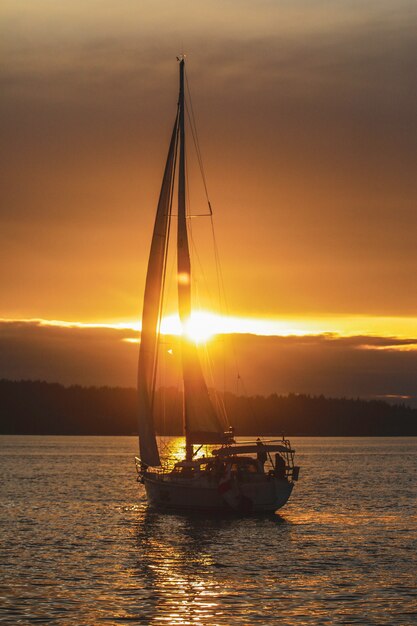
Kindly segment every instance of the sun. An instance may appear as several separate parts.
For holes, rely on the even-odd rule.
[[[204,343],[211,339],[213,335],[219,333],[216,317],[215,315],[209,313],[197,312],[192,314],[185,326],[184,333],[187,337],[196,343]]]
[[[317,327],[309,326],[305,323],[280,320],[262,320],[221,315],[204,310],[194,310],[184,328],[177,314],[166,316],[161,320],[161,333],[186,337],[197,344],[206,343],[215,335],[236,333],[266,335],[278,335],[282,336],[311,334],[311,332],[323,332]]]
[[[178,315],[165,316],[161,323],[161,333],[168,334],[181,335],[186,337],[196,343],[205,343],[215,335],[220,332],[218,316],[214,314],[204,311],[194,311],[188,321],[183,327],[179,319]]]

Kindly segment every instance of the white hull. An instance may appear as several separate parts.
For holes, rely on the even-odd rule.
[[[279,479],[274,477],[260,476],[248,482],[241,483],[234,481],[233,485],[226,493],[221,493],[217,484],[211,483],[204,478],[191,479],[173,478],[168,475],[149,472],[143,478],[148,501],[151,507],[162,509],[197,511],[209,510],[218,511],[235,511],[243,513],[274,512],[286,504],[291,494],[294,484],[286,479]]]

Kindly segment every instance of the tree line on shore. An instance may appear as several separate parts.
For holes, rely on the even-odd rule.
[[[417,410],[402,404],[392,405],[379,400],[336,398],[298,394],[243,397],[227,392],[221,395],[229,421],[234,427],[237,436],[264,435],[314,436],[417,436]],[[40,381],[20,381],[0,380],[0,434],[66,435],[131,435],[137,433],[137,398],[135,389],[115,387],[84,387],[77,385],[66,387],[60,384]],[[182,394],[176,387],[157,390],[155,400],[157,433],[164,435],[182,435]]]

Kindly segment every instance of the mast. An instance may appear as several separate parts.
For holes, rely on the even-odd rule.
[[[224,429],[215,408],[211,395],[205,381],[196,345],[187,338],[186,331],[191,314],[191,264],[187,228],[186,205],[186,167],[185,144],[185,105],[184,82],[184,58],[180,57],[180,79],[178,123],[179,127],[178,211],[177,267],[178,297],[178,311],[183,330],[181,342],[181,352],[183,383],[183,408],[184,430],[186,441],[186,460],[193,460],[193,445],[220,443],[224,441]]]
[[[177,250],[178,290],[179,316],[184,330],[191,314],[191,266],[188,242],[186,216],[185,164],[185,108],[184,85],[184,58],[182,57],[179,64],[179,149],[178,192],[178,229]],[[192,460],[193,456],[193,446],[189,439],[188,432],[188,421],[186,395],[186,387],[184,379],[183,402],[183,418],[184,430],[186,441],[186,460]],[[183,372],[187,348],[184,336],[182,337],[182,350]]]

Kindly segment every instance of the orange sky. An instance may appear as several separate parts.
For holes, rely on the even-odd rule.
[[[415,160],[416,96],[413,62],[415,5],[407,1],[328,2],[324,0],[177,2],[92,1],[4,0],[0,8],[2,163],[0,230],[0,317],[9,319],[36,318],[88,321],[135,320],[139,316],[154,212],[177,98],[176,54],[184,48],[212,203],[230,313],[243,318],[293,319],[379,319],[380,334],[406,334],[404,326],[415,327],[417,300],[415,277],[417,265]],[[191,172],[193,212],[205,212],[204,201]],[[204,275],[211,291],[215,291],[213,269],[208,261]],[[202,219],[192,222],[197,240],[208,224]],[[210,299],[201,291],[202,308],[212,308]]]

